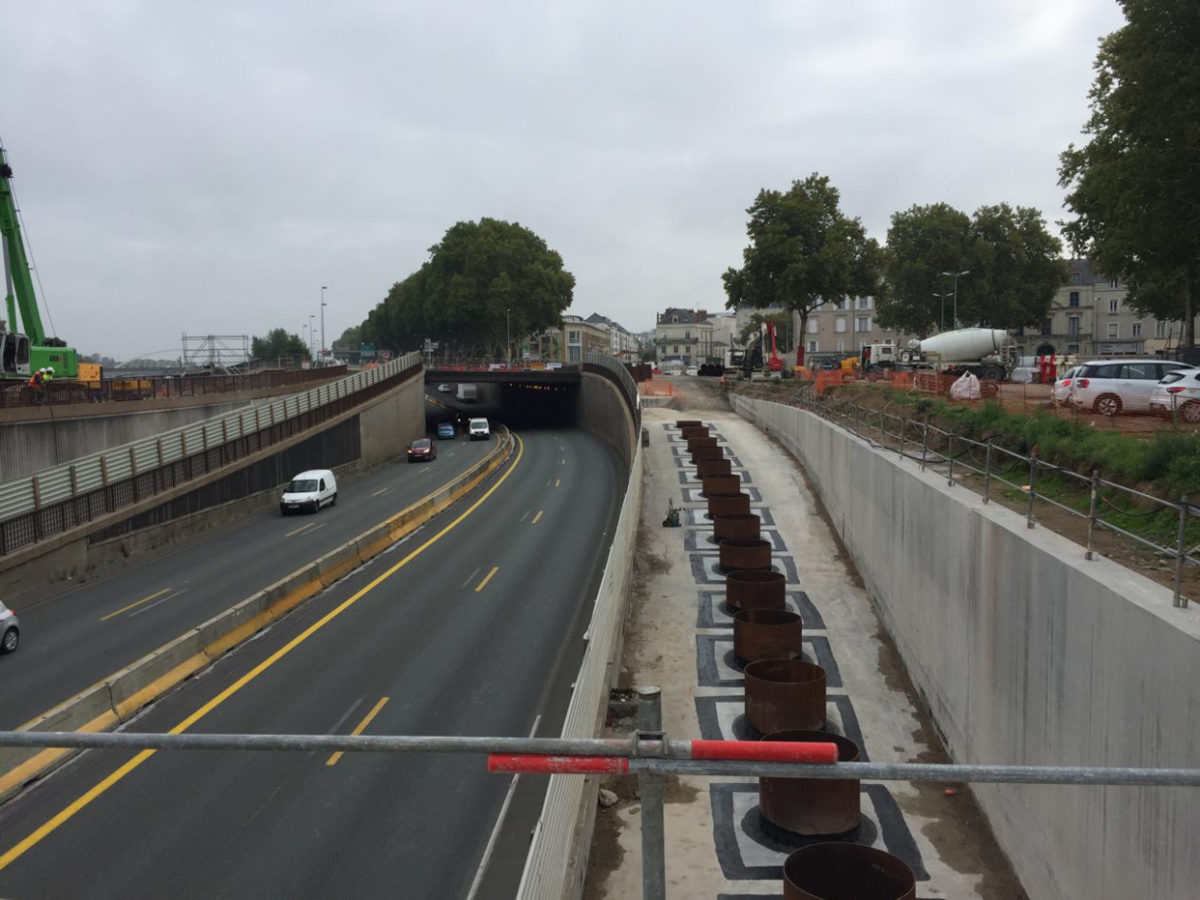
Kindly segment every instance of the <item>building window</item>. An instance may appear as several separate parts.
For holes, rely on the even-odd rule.
[[[845,352],[845,344],[844,340],[838,340],[836,343],[836,351],[840,353]]]
[[[1115,313],[1119,312],[1120,300],[1115,298],[1109,300],[1109,313]]]
[[[568,330],[568,343],[572,344],[576,344],[580,343],[580,332],[576,330]]]
[[[1070,337],[1078,337],[1080,333],[1080,322],[1081,320],[1079,316],[1069,316],[1067,322],[1067,335]]]
[[[1079,351],[1079,344],[1067,344],[1067,354],[1077,354]]]
[[[845,333],[847,329],[847,320],[843,317],[839,317],[835,319],[835,333]]]
[[[807,343],[807,352],[819,352],[819,344],[818,340],[809,340]]]
[[[860,333],[871,331],[871,316],[856,316],[855,323],[855,329]]]
[[[1070,291],[1069,296],[1068,307],[1078,307],[1080,299],[1080,292],[1076,291]]]
[[[817,334],[819,330],[819,321],[815,318],[809,318],[807,324],[807,332],[810,334]]]
[[[1167,337],[1167,322],[1162,320],[1157,320],[1155,324],[1155,338],[1162,338]]]
[[[1142,322],[1134,322],[1131,327],[1131,336],[1136,338],[1142,336]]]
[[[1042,324],[1041,327],[1040,332],[1042,336],[1048,336],[1052,334],[1051,323],[1047,321]]]
[[[1110,339],[1114,339],[1119,337],[1119,323],[1115,322],[1109,322],[1107,328],[1107,334]]]
[[[673,353],[677,355],[680,353],[680,349],[679,345],[675,344],[673,348]]]
[[[1071,274],[1070,283],[1074,285],[1077,285],[1081,283],[1080,273],[1076,272]]]
[[[857,309],[871,309],[871,298],[869,297],[858,297],[856,303]]]
[[[1119,288],[1119,279],[1110,279],[1109,287],[1115,289]]]
[[[845,311],[847,307],[847,302],[845,298],[840,299],[835,301],[833,305],[835,310],[841,311]]]

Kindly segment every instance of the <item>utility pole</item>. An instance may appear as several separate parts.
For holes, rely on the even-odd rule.
[[[945,299],[951,295],[947,294],[934,292],[933,295],[936,298],[940,298],[941,303],[940,332],[945,330],[944,320],[945,308]]]
[[[321,286],[321,299],[320,303],[321,323],[321,364],[324,365],[325,361],[325,335],[324,310],[326,305],[325,296],[326,286]]]
[[[506,308],[506,347],[507,365],[510,369],[512,365],[511,335],[510,308]]]
[[[958,277],[970,274],[969,270],[963,270],[965,271],[955,272],[944,271],[939,274],[944,276],[953,277],[954,281],[953,292],[953,317],[954,327],[958,328],[957,309],[957,287]]]

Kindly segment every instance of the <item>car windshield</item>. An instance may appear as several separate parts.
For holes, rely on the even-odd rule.
[[[422,438],[414,441],[412,445],[413,449],[427,449],[430,447],[430,443],[429,439]]]
[[[288,493],[296,493],[309,492],[317,490],[317,481],[314,479],[296,479],[289,484]]]

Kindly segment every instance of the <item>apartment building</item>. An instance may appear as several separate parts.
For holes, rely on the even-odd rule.
[[[881,329],[876,322],[874,297],[868,296],[857,297],[844,297],[824,303],[809,313],[806,330],[803,338],[806,354],[857,356],[865,343],[892,343],[906,347],[910,336],[894,331]],[[794,314],[794,325],[799,330],[800,324],[799,314]]]
[[[713,322],[705,310],[692,310],[677,308],[669,308],[656,316],[655,341],[655,362],[660,367],[667,362],[676,362],[686,366],[703,364],[713,356]]]

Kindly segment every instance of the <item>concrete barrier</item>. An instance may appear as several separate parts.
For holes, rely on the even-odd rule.
[[[199,631],[191,630],[116,673],[107,679],[113,708],[123,722],[150,701],[160,696],[206,665],[210,660],[203,654]]]
[[[913,681],[924,698],[952,757],[958,763],[1148,767],[1193,766],[1200,730],[1200,608],[1174,609],[1171,591],[1108,559],[1085,560],[1084,548],[1045,528],[1027,529],[1024,516],[958,487],[947,488],[945,476],[887,451],[877,450],[840,427],[791,406],[736,397],[733,408],[765,429],[802,462],[873,599]],[[1200,808],[1194,788],[1084,787],[974,784],[973,790],[1029,895],[1052,898],[1192,897],[1200,880],[1200,858],[1192,843],[1200,828]]]

